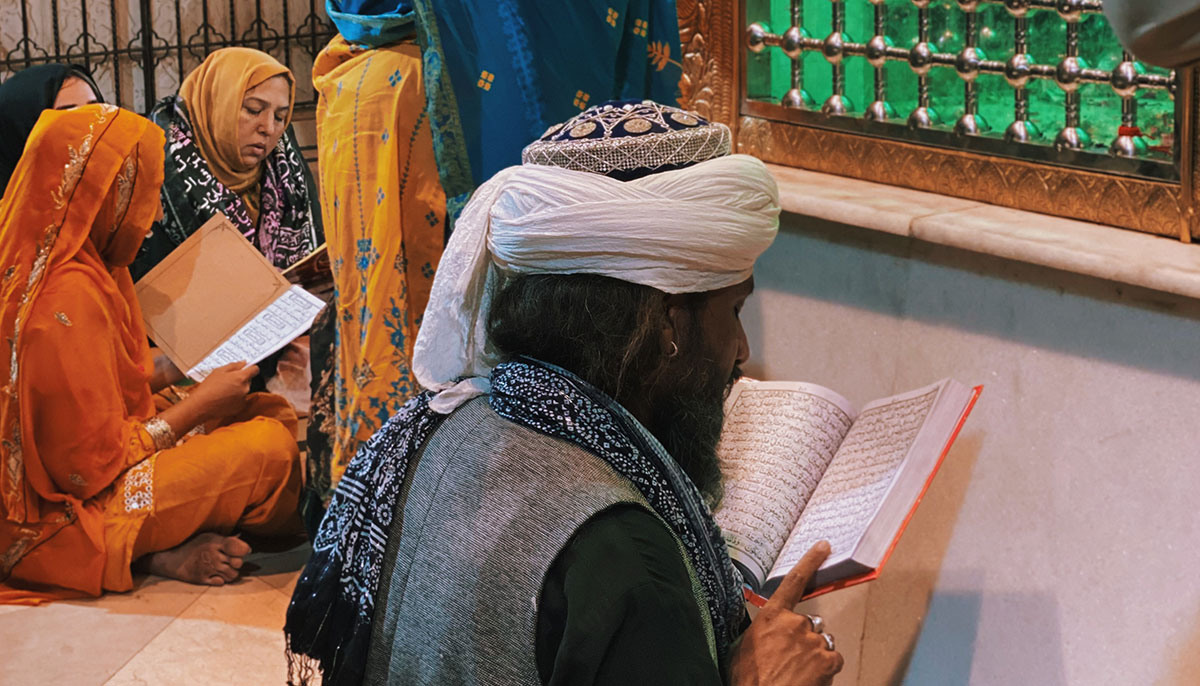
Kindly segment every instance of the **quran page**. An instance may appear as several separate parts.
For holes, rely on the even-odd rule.
[[[763,382],[744,380],[735,385],[727,402],[725,422],[718,450],[725,482],[725,496],[715,516],[724,533],[732,559],[742,567],[752,585],[761,585],[796,521],[850,427],[854,412],[850,403],[835,392],[813,384],[790,382]]]
[[[769,587],[783,577],[815,542],[829,540],[833,552],[814,579],[817,586],[875,569],[902,528],[905,519],[948,448],[974,396],[973,390],[949,378],[927,387],[868,404],[853,423],[771,571]]]
[[[244,361],[248,364],[256,364],[309,330],[325,303],[299,286],[292,286],[202,360],[193,368],[187,371],[187,376],[200,382],[214,369],[233,362]]]

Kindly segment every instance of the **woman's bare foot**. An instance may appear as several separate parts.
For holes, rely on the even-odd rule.
[[[214,533],[202,533],[174,548],[145,556],[142,561],[147,571],[153,574],[197,584],[220,586],[237,578],[245,556],[251,552],[250,546],[236,536],[224,536]]]

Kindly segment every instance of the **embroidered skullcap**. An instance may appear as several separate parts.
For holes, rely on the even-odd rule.
[[[646,100],[642,101],[611,101],[588,109],[566,122],[551,126],[542,137],[525,148],[522,155],[523,164],[543,165],[607,175],[622,180],[638,178],[647,174],[679,168],[728,154],[731,149],[731,133],[725,124],[710,122],[692,112]]]
[[[775,181],[761,160],[745,155],[729,155],[728,129],[672,107],[645,103],[609,103],[592,108],[551,131],[525,150],[525,164],[504,169],[478,188],[461,214],[440,262],[414,350],[413,369],[421,386],[441,391],[430,404],[437,412],[448,411],[487,388],[485,378],[498,359],[487,343],[486,323],[492,297],[505,276],[532,274],[598,274],[674,293],[700,293],[735,285],[750,278],[756,258],[772,243],[777,231],[780,209]],[[571,131],[581,125],[586,130],[572,137]]]

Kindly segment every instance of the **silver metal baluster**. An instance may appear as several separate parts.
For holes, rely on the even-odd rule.
[[[1058,150],[1079,150],[1091,146],[1090,136],[1080,127],[1080,106],[1079,79],[1082,73],[1082,66],[1079,56],[1079,21],[1082,13],[1077,0],[1069,0],[1058,3],[1056,7],[1060,16],[1066,21],[1066,51],[1064,59],[1056,66],[1055,80],[1065,93],[1064,104],[1064,125],[1057,134],[1054,145]]]
[[[1116,137],[1109,148],[1111,154],[1123,157],[1137,157],[1146,152],[1148,147],[1138,128],[1137,103],[1135,98],[1139,87],[1138,79],[1139,72],[1133,56],[1124,50],[1122,60],[1113,71],[1110,78],[1113,89],[1122,99],[1121,126]]]
[[[803,27],[803,0],[791,0],[791,26],[784,34],[781,45],[782,49],[792,59],[791,70],[791,87],[784,95],[781,103],[784,107],[813,109],[815,103],[809,94],[803,88],[803,47],[808,36]]]
[[[1033,123],[1028,120],[1029,108],[1028,92],[1026,86],[1032,72],[1032,60],[1028,53],[1028,20],[1027,15],[1031,0],[1005,0],[1005,7],[1014,17],[1014,53],[1006,63],[1004,69],[1005,79],[1014,90],[1014,120],[1007,128],[1004,135],[1005,140],[1012,142],[1028,142],[1037,137],[1039,133]]]
[[[976,80],[979,74],[983,57],[978,48],[977,14],[978,0],[958,0],[958,4],[964,15],[964,47],[955,60],[956,71],[964,81],[964,113],[955,124],[955,133],[961,136],[976,135],[987,129],[986,123],[978,113],[978,97]]]
[[[821,107],[822,113],[828,115],[845,115],[851,108],[849,100],[844,96],[845,84],[844,68],[842,61],[844,56],[845,30],[845,17],[843,0],[832,0],[832,32],[825,40],[822,47],[826,60],[830,62],[832,69],[832,76],[833,92]]]
[[[865,53],[869,63],[874,67],[874,101],[865,109],[864,118],[868,120],[882,122],[895,117],[895,112],[892,106],[886,99],[886,79],[884,66],[886,62],[886,53],[889,46],[886,36],[886,0],[869,0],[874,6],[874,34],[866,46]]]
[[[918,9],[918,43],[910,50],[908,58],[910,67],[918,76],[918,89],[917,106],[910,114],[907,121],[909,127],[915,129],[930,128],[936,121],[936,114],[930,106],[930,95],[928,74],[933,64],[933,49],[929,42],[930,24],[929,8],[930,0],[911,0]]]

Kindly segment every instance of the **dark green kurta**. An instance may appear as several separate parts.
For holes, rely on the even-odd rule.
[[[541,682],[557,686],[663,684],[718,685],[723,682],[709,651],[702,619],[677,542],[663,523],[651,513],[634,506],[617,506],[593,517],[580,530],[551,566],[542,589],[537,626],[536,657]]]

